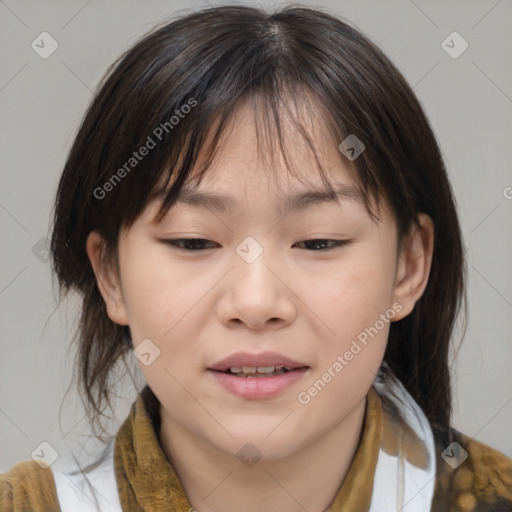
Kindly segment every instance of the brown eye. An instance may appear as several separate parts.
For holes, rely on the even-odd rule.
[[[212,244],[214,243],[204,239],[198,238],[182,238],[180,239],[169,239],[165,240],[165,243],[187,251],[199,251],[210,248],[212,247],[204,247],[204,245],[209,243]]]
[[[341,240],[319,239],[313,239],[309,240],[306,240],[297,244],[306,244],[306,248],[315,252],[326,251],[330,250],[336,247],[340,247],[349,243],[349,240]]]

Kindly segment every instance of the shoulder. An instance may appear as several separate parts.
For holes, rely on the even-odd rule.
[[[465,510],[475,512],[499,512],[512,511],[512,459],[497,450],[462,433],[453,428],[432,427],[436,446],[437,471],[433,510]]]
[[[0,474],[0,511],[5,512],[23,512],[27,511],[40,512],[60,512],[60,508],[53,473],[50,467],[43,468],[34,460],[20,462],[15,465],[5,473]]]

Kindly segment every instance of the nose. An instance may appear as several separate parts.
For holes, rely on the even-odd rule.
[[[255,330],[266,328],[278,329],[293,322],[296,315],[295,295],[289,286],[290,276],[283,267],[271,259],[270,251],[264,251],[253,261],[249,262],[237,255],[234,261],[234,269],[228,274],[225,284],[225,288],[217,311],[221,321],[225,324],[244,324],[249,328]]]

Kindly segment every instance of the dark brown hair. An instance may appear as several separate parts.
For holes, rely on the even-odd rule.
[[[409,316],[391,324],[385,362],[419,404],[432,424],[449,425],[451,414],[451,393],[448,360],[450,341],[461,303],[466,313],[465,266],[461,233],[451,188],[436,139],[419,102],[407,81],[378,47],[347,22],[325,11],[290,5],[270,13],[257,7],[226,5],[195,12],[158,26],[117,59],[105,74],[83,120],[70,151],[57,189],[51,245],[52,266],[58,278],[61,298],[72,288],[84,296],[79,327],[76,367],[82,398],[92,423],[102,415],[110,399],[113,383],[112,368],[133,349],[129,328],[111,322],[86,253],[86,237],[95,229],[106,239],[105,261],[117,264],[117,243],[120,230],[132,224],[165,181],[160,220],[174,203],[204,147],[208,131],[218,122],[201,174],[205,173],[219,148],[219,141],[237,106],[249,101],[266,127],[259,132],[278,142],[287,164],[282,119],[284,111],[300,131],[307,146],[314,151],[308,132],[286,106],[290,102],[322,120],[337,146],[351,133],[364,143],[365,151],[351,163],[340,150],[339,158],[353,168],[371,216],[376,215],[370,205],[387,201],[395,216],[401,241],[421,211],[431,216],[435,226],[433,263],[427,288]],[[156,143],[143,158],[132,161],[133,153],[151,140]],[[270,119],[277,130],[273,139]]]

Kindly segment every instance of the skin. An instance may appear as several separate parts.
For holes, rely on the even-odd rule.
[[[122,231],[119,241],[119,276],[99,258],[103,240],[94,230],[87,239],[87,251],[110,318],[118,324],[129,325],[135,347],[148,337],[162,351],[150,366],[139,366],[161,405],[161,441],[168,459],[176,470],[191,504],[200,512],[325,510],[334,498],[355,455],[364,422],[366,396],[384,356],[390,323],[386,321],[383,329],[306,405],[299,403],[298,394],[305,391],[349,349],[353,340],[395,304],[401,307],[390,321],[397,321],[409,314],[426,287],[432,259],[433,227],[431,219],[423,213],[398,253],[396,220],[384,203],[378,223],[371,220],[362,202],[351,200],[321,204],[283,216],[279,212],[279,198],[300,190],[323,187],[312,155],[298,135],[287,137],[287,146],[305,182],[288,177],[282,158],[273,178],[261,171],[257,153],[255,128],[248,107],[241,107],[222,151],[199,188],[231,195],[239,202],[233,215],[178,203],[160,224],[152,222],[158,203],[150,203],[131,228]],[[271,399],[243,399],[224,390],[205,369],[235,351],[259,352],[273,350],[311,367],[299,381]],[[348,161],[341,160],[338,148],[312,119],[309,126],[317,151],[333,183],[357,185]],[[247,264],[235,250],[247,236],[252,236],[264,250],[254,262]],[[246,467],[235,454],[248,442],[254,443],[263,457],[252,467]],[[195,252],[166,244],[163,240],[193,237],[211,241]],[[310,239],[350,240],[349,244],[323,251],[313,244],[300,243]]]

